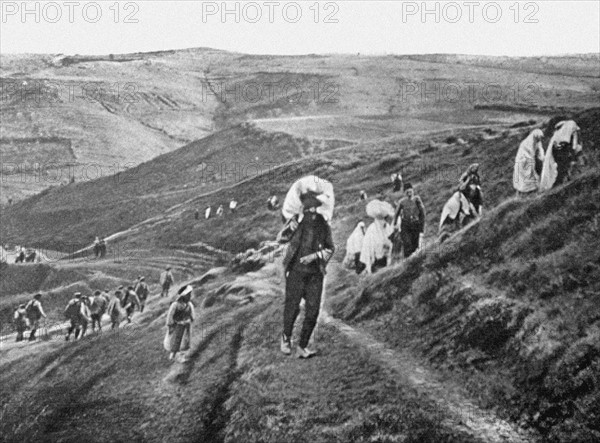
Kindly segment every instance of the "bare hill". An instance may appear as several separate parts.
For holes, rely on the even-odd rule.
[[[297,136],[362,141],[426,129],[443,129],[455,126],[513,122],[561,107],[587,107],[597,102],[599,89],[598,60],[594,57],[538,59],[464,58],[450,56],[372,57],[343,55],[286,57],[282,56],[254,56],[200,48],[188,50],[99,56],[58,55],[2,55],[0,73],[3,89],[1,115],[0,151],[4,157],[2,191],[4,204],[9,196],[17,200],[52,186],[68,184],[73,176],[76,182],[88,181],[127,169],[214,132],[248,120],[255,121],[267,130],[288,132]],[[33,150],[52,153],[52,161],[41,160]],[[486,106],[485,113],[474,111],[475,106]],[[60,148],[51,140],[63,140]]]

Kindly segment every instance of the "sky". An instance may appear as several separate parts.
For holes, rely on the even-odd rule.
[[[29,2],[0,0],[0,53],[36,53],[99,54],[140,52],[199,47],[207,47],[251,54],[287,54],[332,53],[399,54],[448,53],[521,56],[584,53],[600,53],[600,4],[599,0],[583,1],[458,1],[454,2],[370,1],[349,0],[339,1],[198,1],[79,1]]]

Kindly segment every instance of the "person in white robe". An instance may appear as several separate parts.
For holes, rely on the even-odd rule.
[[[349,237],[346,243],[346,254],[343,262],[346,267],[351,268],[359,268],[360,256],[363,240],[365,235],[366,227],[365,223],[361,221],[357,225]]]
[[[543,163],[545,155],[542,144],[544,134],[541,129],[535,129],[530,133],[526,139],[521,142],[515,160],[513,176],[513,186],[517,192],[517,196],[528,194],[538,190],[540,178],[536,170],[536,162]]]
[[[394,216],[394,207],[388,203],[378,200],[373,200],[367,206],[366,211],[368,216],[374,219],[373,223],[368,227],[363,240],[360,257],[360,261],[364,267],[366,273],[371,274],[382,268],[391,264],[392,258],[392,251],[393,245],[390,237],[393,233],[393,228],[391,221]]]

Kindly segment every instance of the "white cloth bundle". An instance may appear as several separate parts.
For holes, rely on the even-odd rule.
[[[366,207],[366,212],[369,217],[376,219],[382,219],[386,217],[394,217],[395,213],[393,206],[387,202],[385,202],[375,199],[368,203]]]
[[[441,229],[443,225],[447,218],[454,220],[460,215],[462,211],[465,215],[470,214],[475,214],[476,212],[472,205],[465,196],[462,192],[457,191],[453,195],[447,202],[443,208],[442,214],[440,220],[439,229]]]
[[[320,194],[317,198],[323,203],[317,210],[329,223],[332,219],[335,201],[333,186],[329,181],[320,178],[316,176],[306,176],[296,181],[289,190],[285,198],[282,208],[282,213],[285,218],[289,219],[295,215],[301,215],[304,209],[300,197],[303,194],[310,191]]]
[[[391,225],[381,218],[376,218],[372,224],[368,228],[364,237],[361,250],[360,261],[365,264],[368,272],[370,272],[371,267],[375,260],[387,257],[389,266],[391,259],[391,254],[393,245],[389,238],[393,231]]]

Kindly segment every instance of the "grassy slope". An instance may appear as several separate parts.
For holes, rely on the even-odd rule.
[[[71,144],[76,159],[67,161],[54,157],[53,162],[62,172],[62,177],[56,179],[57,171],[46,177],[7,175],[1,189],[16,200],[68,180],[66,165],[75,165],[76,181],[87,181],[98,176],[98,166],[106,176],[117,165],[119,170],[141,163],[210,133],[250,119],[281,118],[285,120],[261,123],[269,130],[290,132],[300,136],[354,140],[371,140],[421,128],[444,128],[449,124],[482,124],[513,119],[514,113],[497,111],[473,112],[474,105],[523,107],[523,113],[532,112],[531,106],[585,107],[598,102],[599,79],[589,73],[597,72],[597,61],[591,58],[569,64],[570,73],[565,72],[563,59],[547,59],[540,69],[535,59],[464,59],[459,63],[452,58],[413,57],[307,56],[303,57],[251,56],[201,48],[188,50],[118,56],[112,60],[108,57],[69,57],[67,63],[54,60],[53,56],[2,56],[0,75],[8,82],[47,85],[51,91],[58,85],[60,100],[51,103],[45,94],[38,103],[16,94],[9,97],[2,106],[2,138],[64,138]],[[463,93],[459,100],[446,100],[439,94],[425,97],[419,93],[407,98],[404,92],[408,85],[439,91],[449,83],[459,86]],[[324,115],[343,116],[334,121],[323,119],[289,122],[285,117]],[[502,89],[502,96],[485,93],[485,86],[493,83]],[[82,90],[92,84],[91,91],[105,91],[90,101]],[[467,84],[477,84],[473,98],[467,92]],[[259,97],[252,96],[255,86],[263,88]],[[32,162],[24,153],[18,164]],[[272,96],[267,85],[279,85]],[[219,94],[225,85],[228,94]],[[302,90],[299,100],[293,93]]]
[[[104,235],[124,230],[135,224],[160,214],[167,208],[202,193],[235,183],[264,171],[268,171],[275,166],[341,144],[330,141],[324,144],[290,136],[283,133],[268,133],[247,124],[241,124],[210,136],[117,175],[90,182],[52,189],[5,209],[1,217],[1,233],[5,242],[19,241],[31,245],[71,252],[89,244],[95,235]]]
[[[363,214],[363,203],[356,202],[357,189],[365,188],[372,196],[383,190],[384,198],[392,199],[387,182],[388,174],[402,164],[408,180],[415,182],[428,210],[427,224],[430,238],[435,234],[440,209],[461,170],[474,161],[481,162],[487,207],[495,207],[482,222],[441,248],[432,244],[428,254],[387,272],[380,282],[356,292],[356,278],[343,270],[334,276],[330,292],[340,294],[332,300],[337,313],[365,326],[396,346],[412,345],[413,349],[449,371],[450,376],[469,377],[474,394],[486,405],[500,404],[504,413],[532,425],[553,439],[566,439],[572,430],[576,440],[593,434],[598,391],[594,387],[588,397],[583,392],[596,385],[595,372],[598,309],[593,297],[597,293],[598,253],[597,229],[598,175],[595,169],[599,142],[598,109],[576,115],[588,154],[588,172],[565,187],[532,200],[512,201],[512,165],[518,144],[529,130],[519,130],[492,140],[484,140],[479,132],[467,131],[457,134],[469,142],[469,146],[444,146],[433,149],[421,139],[396,139],[354,147],[305,161],[280,171],[284,175],[258,178],[248,185],[194,200],[194,205],[214,204],[235,195],[244,203],[236,216],[193,223],[191,205],[177,208],[170,223],[124,240],[137,245],[154,241],[166,248],[171,241],[186,243],[198,238],[227,249],[240,250],[274,237],[279,225],[278,216],[263,208],[263,196],[254,194],[254,188],[282,193],[292,179],[310,172],[330,177],[336,185],[337,208],[334,235],[339,251],[333,260],[342,260],[344,239]],[[574,377],[565,391],[553,391],[552,383]]]
[[[600,403],[600,349],[599,310],[596,298],[600,290],[600,245],[598,227],[600,177],[596,161],[593,168],[567,185],[530,200],[508,200],[490,212],[483,220],[441,247],[433,246],[422,254],[386,272],[356,291],[343,270],[335,280],[348,282],[330,289],[338,294],[333,303],[337,314],[364,326],[395,347],[407,347],[427,358],[433,364],[448,371],[449,376],[467,380],[473,394],[489,405],[498,405],[501,411],[540,430],[549,441],[593,441],[600,436],[597,413]],[[598,112],[580,116],[579,122],[583,129],[588,148],[598,150],[600,135]]]
[[[114,439],[132,441],[332,441],[396,441],[400,440],[413,442],[474,441],[471,437],[449,426],[446,415],[430,402],[399,383],[360,349],[348,342],[332,330],[320,329],[319,338],[323,357],[304,362],[281,356],[278,350],[276,333],[281,315],[281,270],[272,266],[263,270],[261,275],[250,278],[242,277],[232,283],[232,275],[225,275],[204,285],[196,294],[195,301],[198,307],[190,359],[184,363],[169,363],[162,347],[166,301],[153,299],[146,313],[135,318],[136,327],[89,337],[74,343],[55,341],[30,345],[26,350],[37,350],[16,356],[17,350],[5,352],[2,366],[0,433],[5,441],[57,440],[72,441],[110,441]],[[201,300],[221,294],[211,308],[200,309]],[[242,291],[251,297],[251,303],[240,306],[236,295]]]

